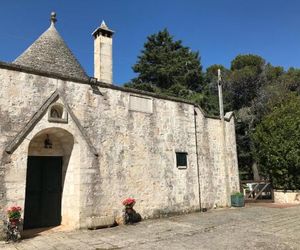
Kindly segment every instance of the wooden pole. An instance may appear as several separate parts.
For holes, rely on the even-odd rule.
[[[218,69],[218,88],[219,102],[220,116],[221,120],[224,120],[224,114],[223,99],[222,86],[221,71],[222,70]]]

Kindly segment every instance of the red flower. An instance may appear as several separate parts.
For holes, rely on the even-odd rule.
[[[130,205],[133,206],[135,203],[136,202],[135,199],[131,198],[129,198],[125,199],[122,203],[125,207],[126,206]]]
[[[21,217],[21,213],[20,213],[22,209],[21,207],[17,206],[13,206],[8,209],[7,210],[7,214],[9,219],[20,219]]]

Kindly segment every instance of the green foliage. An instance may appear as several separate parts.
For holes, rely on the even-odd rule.
[[[276,106],[270,114],[266,116],[258,126],[252,136],[254,144],[255,155],[258,162],[263,173],[266,177],[270,177],[275,188],[292,189],[300,189],[300,97],[294,94],[290,94],[289,98],[279,105]]]
[[[258,124],[264,116],[268,115],[272,110],[275,107],[284,101],[292,92],[296,92],[300,93],[297,89],[300,88],[300,70],[291,68],[286,72],[284,71],[282,67],[274,67],[268,63],[264,71],[264,83],[259,90],[259,92],[252,102],[252,111],[256,118],[255,124]]]
[[[285,87],[291,91],[296,91],[294,92],[300,93],[300,69],[290,68],[289,69],[286,73],[281,76],[280,80]]]
[[[231,195],[233,196],[240,197],[244,197],[243,193],[239,192],[236,192]]]
[[[247,55],[238,55],[231,63],[231,69],[232,71],[239,70],[249,67],[250,68],[255,68],[258,74],[261,73],[265,64],[265,60],[261,57],[256,55],[249,54]]]
[[[202,107],[210,114],[215,115],[219,115],[219,107],[218,88],[217,77],[218,73],[217,73],[219,68],[220,69],[222,73],[222,81],[224,85],[224,90],[226,89],[226,84],[228,80],[228,76],[231,72],[223,66],[224,65],[214,64],[206,69],[206,71],[204,81],[205,82],[203,90],[204,96],[203,103],[201,103]],[[224,105],[224,109],[227,110],[231,110],[228,106],[229,102],[225,102]],[[224,99],[228,99],[226,97],[227,92],[223,91]]]
[[[138,76],[124,86],[155,92],[163,92],[171,95],[185,98],[191,94],[189,91],[200,92],[203,82],[202,67],[200,63],[199,52],[193,52],[187,47],[183,47],[181,40],[175,41],[166,29],[161,31],[148,37],[141,54],[138,58],[138,62],[133,67],[134,72],[139,74]]]
[[[239,55],[232,60],[230,70],[222,69],[223,81],[224,104],[225,110],[234,110],[237,118],[236,127],[236,135],[238,156],[238,160],[241,172],[245,173],[248,179],[253,177],[251,175],[252,171],[252,166],[254,162],[251,144],[250,132],[255,126],[256,117],[252,110],[253,100],[259,96],[261,88],[266,82],[265,70],[267,66],[264,59],[259,56],[250,54],[246,55]]]
[[[258,56],[248,54],[250,55],[238,55],[231,63],[231,73],[229,79],[229,83],[227,87],[229,92],[227,101],[231,102],[231,107],[233,110],[237,110],[241,108],[246,107],[251,105],[251,101],[256,97],[261,86],[263,81],[262,80],[263,75],[262,75],[265,65],[264,59]]]
[[[278,78],[284,74],[284,70],[283,67],[275,67],[268,63],[265,68],[264,73],[265,73],[266,81],[269,83],[273,83],[278,80]]]
[[[9,219],[20,219],[21,217],[21,211],[22,211],[21,207],[17,206],[14,206],[10,207],[7,211],[7,215]]]
[[[251,109],[252,112],[255,117],[254,119],[255,119],[254,123],[257,124],[267,115],[271,112],[272,112],[273,108],[275,107],[284,101],[289,96],[291,92],[282,84],[280,83],[278,79],[277,78],[277,83],[275,80],[273,84],[271,84],[265,85],[260,88],[260,92],[258,96],[253,100],[253,103]]]
[[[236,125],[236,134],[237,148],[238,156],[239,168],[241,172],[244,172],[245,178],[246,179],[252,179],[252,164],[254,163],[253,158],[251,147],[250,131],[252,130],[253,126],[253,120],[254,118],[251,112],[251,110],[248,106],[248,108],[243,108],[239,110],[236,111],[236,118],[237,116]]]
[[[222,70],[221,71],[223,80],[225,79],[229,72],[229,70],[222,65],[218,64],[213,64],[215,65],[212,65],[206,69],[205,78],[205,82],[210,83],[214,83],[213,87],[217,90],[217,84],[216,86],[218,74],[218,69]]]

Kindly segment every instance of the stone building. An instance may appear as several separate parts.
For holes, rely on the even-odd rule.
[[[50,226],[62,224],[74,228],[83,228],[108,224],[122,215],[122,200],[128,197],[134,197],[137,201],[135,208],[145,218],[156,217],[167,214],[197,211],[206,208],[230,206],[230,194],[239,189],[234,119],[231,113],[227,113],[224,120],[208,116],[197,106],[190,102],[112,85],[112,40],[113,32],[103,23],[93,32],[95,77],[89,77],[76,59],[55,28],[56,19],[54,12],[51,17],[51,25],[31,46],[12,63],[0,62],[0,130],[1,134],[0,141],[1,158],[0,163],[0,197],[1,217],[5,217],[5,209],[12,205],[18,205],[24,208],[24,223],[27,228]]]

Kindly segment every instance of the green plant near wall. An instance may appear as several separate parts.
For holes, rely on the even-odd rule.
[[[243,194],[239,192],[236,192],[232,194],[231,197],[231,206],[236,207],[243,207],[244,205],[244,196]]]
[[[292,93],[288,98],[274,108],[272,112],[262,120],[262,122],[257,126],[255,131],[252,135],[255,155],[260,168],[263,175],[271,180],[274,188],[287,190],[290,189],[300,189],[300,97]]]
[[[244,195],[240,192],[236,192],[232,194],[233,196],[240,197],[244,197]]]

